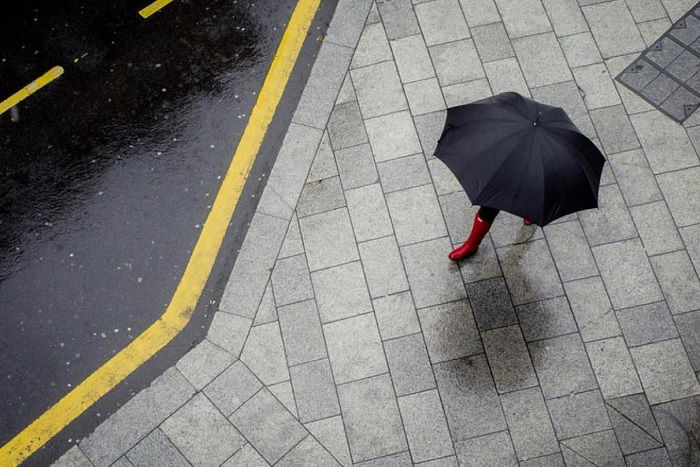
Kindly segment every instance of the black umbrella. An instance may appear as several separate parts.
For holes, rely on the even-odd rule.
[[[512,92],[508,92],[472,103],[448,109],[445,127],[434,154],[450,168],[464,188],[472,204],[503,210],[530,220],[541,226],[570,213],[597,207],[599,183],[605,159],[598,149],[572,122],[563,109],[542,104]]]

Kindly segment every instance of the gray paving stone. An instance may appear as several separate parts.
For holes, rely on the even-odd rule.
[[[655,302],[663,298],[659,287],[641,243],[638,239],[633,239],[592,248],[600,271],[614,308],[619,309]]]
[[[611,166],[623,196],[628,206],[632,206],[661,200],[663,197],[645,156],[641,150],[635,150],[616,154],[612,154],[608,156],[608,161]]]
[[[576,0],[543,0],[543,3],[557,36],[567,36],[588,31],[588,26],[579,6]]]
[[[450,360],[476,354],[483,351],[478,331],[468,301],[462,300],[454,302],[418,310],[418,314],[422,327],[428,350],[432,363]]]
[[[692,365],[695,371],[700,371],[700,312],[698,311],[675,316],[675,321],[683,343],[690,359]]]
[[[328,359],[323,359],[291,367],[290,372],[293,390],[298,409],[300,422],[304,423],[338,415],[340,410],[330,365]]]
[[[444,127],[446,112],[442,111],[431,113],[415,117],[415,124],[423,150],[429,160],[432,156],[433,157],[437,141]]]
[[[362,67],[393,59],[390,46],[382,24],[379,22],[366,25],[360,38],[351,63],[352,68]]]
[[[432,390],[398,398],[399,406],[407,436],[413,462],[419,462],[454,454],[452,442],[440,399],[437,390]]]
[[[167,437],[160,429],[156,429],[134,447],[127,453],[128,460],[136,467],[151,467],[187,466],[191,465],[187,461]],[[80,467],[80,464],[70,464],[76,467]],[[91,466],[92,464],[88,462],[85,466]]]
[[[271,285],[269,281],[255,317],[254,325],[266,324],[272,322],[277,321],[277,313],[272,290]],[[245,328],[246,338],[249,331],[249,329]],[[236,355],[240,355],[240,351],[234,354]],[[210,326],[210,335],[212,330]]]
[[[502,274],[497,255],[492,243],[486,238],[480,246],[479,250],[474,255],[470,257],[468,261],[462,261],[459,266],[465,285],[473,282],[501,276]]]
[[[673,339],[632,348],[630,351],[650,403],[653,405],[673,400],[700,394],[700,386],[689,361],[680,339]]]
[[[408,107],[401,85],[396,67],[392,60],[357,69],[351,71],[351,75],[358,99],[363,118],[368,118],[402,110]]]
[[[229,418],[234,425],[263,457],[271,464],[277,462],[287,452],[307,435],[307,431],[282,405],[267,389],[263,389],[247,402]]]
[[[410,0],[378,0],[376,3],[384,26],[386,30],[387,35],[390,40],[396,39],[421,32]]]
[[[268,390],[272,393],[293,416],[298,419],[299,417],[297,410],[294,394],[290,381],[285,381],[278,384],[267,386]]]
[[[582,33],[559,38],[560,45],[570,67],[573,68],[589,65],[596,63],[602,62],[602,58],[593,38],[590,32],[587,31]]]
[[[587,351],[603,395],[606,399],[625,396],[642,392],[642,387],[623,338],[616,337],[588,343],[586,345]]]
[[[493,94],[487,79],[478,79],[469,82],[453,84],[442,88],[443,95],[448,108],[465,104],[492,96]]]
[[[455,455],[450,456],[416,464],[422,467],[457,467],[458,463]]]
[[[80,449],[90,460],[94,465],[110,465],[160,424],[195,394],[195,389],[177,369],[171,367],[160,376],[147,388],[141,391],[96,428],[80,445]],[[72,458],[64,459],[67,463]],[[76,453],[72,456],[80,458]]]
[[[685,168],[698,165],[698,158],[684,129],[671,120],[665,117],[659,111],[653,111],[633,115],[630,117],[654,174]]]
[[[700,397],[694,397],[672,402],[654,407],[653,410],[671,459],[674,465],[681,465],[685,462],[692,461],[700,456],[700,448],[697,443],[689,442],[689,437],[696,438],[698,430],[697,426],[698,408]]]
[[[568,302],[566,297],[556,297],[554,298],[515,307],[523,334],[526,341],[533,341],[572,333],[578,330]]]
[[[520,467],[565,467],[564,461],[561,453],[557,453],[546,456],[526,460],[519,463]]]
[[[281,245],[288,221],[258,213],[253,218],[232,271],[220,302],[220,310],[253,319],[259,304],[275,261],[277,249],[274,245]],[[293,210],[290,208],[289,214],[290,218]]]
[[[625,458],[628,467],[641,467],[653,465],[659,467],[672,467],[672,465],[665,447],[643,452],[627,456]]]
[[[462,244],[468,236],[471,231],[474,216],[474,212],[479,209],[471,206],[465,192],[461,191],[458,191],[438,197],[450,237],[450,241],[454,244]],[[482,243],[489,243],[488,240]]]
[[[645,43],[649,47],[664,33],[671,28],[671,23],[667,17],[659,19],[636,24],[637,25]]]
[[[631,217],[623,199],[619,188],[615,185],[599,187],[598,209],[593,209],[582,211],[578,213],[584,231],[589,242],[593,246],[637,237],[637,232]]]
[[[307,259],[310,270],[314,271],[359,259],[359,254],[356,245],[353,231],[347,209],[343,208],[300,219],[300,226],[307,253]]]
[[[443,162],[436,158],[434,158],[428,161],[428,165],[437,194],[440,196],[454,192],[463,191],[463,189],[455,176],[447,166]],[[467,200],[464,207],[468,207],[471,203]]]
[[[224,467],[248,466],[251,467],[265,467],[270,465],[260,456],[250,444],[247,444],[238,451],[226,462],[221,466]]]
[[[522,95],[528,97],[530,96],[530,92],[524,77],[521,71],[520,65],[516,58],[508,58],[491,62],[485,63],[484,68],[493,93],[497,94],[510,91],[517,92]]]
[[[530,87],[542,86],[558,82],[571,81],[572,76],[558,42],[554,33],[546,33],[533,36],[524,37],[512,40],[515,52],[522,67],[525,78]]]
[[[579,334],[570,334],[529,343],[528,347],[540,382],[545,399],[560,397],[576,392],[581,392],[598,388]]]
[[[530,387],[537,386],[538,382],[519,326],[515,325],[483,332],[482,336],[484,345],[498,393],[505,393]]]
[[[565,289],[584,342],[616,336],[620,335],[620,330],[611,304],[601,278],[597,276],[589,278],[565,283]]]
[[[384,342],[384,347],[392,379],[397,396],[412,394],[430,389],[435,388],[435,382],[422,334],[418,333]]]
[[[203,394],[198,394],[162,424],[161,429],[185,457],[194,465],[219,465],[245,444],[245,440],[241,435]]]
[[[490,24],[481,26],[473,29],[472,34],[482,62],[487,62],[507,58],[514,57],[514,52],[502,22]]]
[[[409,452],[402,452],[397,454],[376,458],[368,461],[354,464],[354,466],[361,467],[401,467],[411,465],[411,458]]]
[[[381,375],[338,386],[338,392],[351,453],[354,462],[359,462],[402,451],[407,448],[400,415],[395,396],[391,385],[391,381],[388,375]]]
[[[501,21],[501,19],[497,8],[493,0],[460,0],[460,3],[465,14],[466,20],[470,28]]]
[[[547,405],[554,427],[558,439],[566,439],[612,428],[600,391],[595,390],[586,392],[571,394],[558,398],[548,400]]]
[[[204,340],[186,354],[176,363],[176,367],[197,390],[201,390],[227,367],[234,362],[235,358],[231,354],[216,346],[207,340]]]
[[[445,86],[453,84],[485,77],[473,40],[469,39],[429,47],[429,51],[441,86]]]
[[[652,203],[631,207],[630,211],[639,233],[648,256],[679,250],[683,248],[683,243],[679,235],[665,202],[659,201]]]
[[[93,467],[93,465],[87,457],[85,456],[77,445],[75,445],[70,449],[54,463],[51,465],[54,467]]]
[[[376,323],[373,313],[366,314],[327,324],[323,326],[331,364],[337,385],[339,384],[388,372],[388,369]]]
[[[435,364],[433,368],[452,436],[453,441],[456,442],[507,428],[501,407],[484,354],[472,357]]]
[[[374,300],[373,303],[380,334],[383,340],[400,337],[419,332],[421,331],[418,319],[410,292],[407,291],[391,295],[382,296]]]
[[[479,329],[482,331],[517,323],[517,319],[505,281],[501,276],[496,278],[477,282],[473,282],[466,285],[467,291]]]
[[[361,263],[354,262],[314,272],[312,278],[321,321],[324,323],[341,319],[372,311],[372,307]]]
[[[436,76],[426,45],[421,34],[418,34],[391,41],[391,46],[402,83],[408,83]]]
[[[690,257],[697,270],[700,271],[700,225],[693,225],[695,226],[680,227],[679,231],[684,242]]]
[[[126,457],[122,457],[119,459],[114,463],[113,463],[111,467],[133,467],[133,465]]]
[[[650,258],[651,263],[672,314],[676,314],[695,310],[700,308],[700,282],[686,251],[679,251],[656,256]]]
[[[608,413],[623,454],[628,454],[655,448],[662,446],[663,442],[647,400],[643,393],[620,398],[607,400]]]
[[[445,236],[447,232],[436,194],[431,184],[387,194],[387,202],[399,245],[406,245]]]
[[[470,37],[470,32],[457,0],[435,0],[430,2],[415,5],[415,12],[419,22],[423,35],[428,46],[450,42],[468,38]]]
[[[273,270],[271,280],[276,304],[280,306],[301,301],[310,299],[314,296],[305,255],[302,254],[277,261]]]
[[[639,306],[616,311],[618,319],[627,343],[631,347],[668,339],[679,336],[665,301]]]
[[[591,110],[590,115],[606,154],[611,154],[636,149],[640,147],[639,142],[625,110],[622,105],[615,106]]]
[[[269,385],[288,380],[289,376],[286,358],[279,325],[276,321],[268,324],[252,327],[240,358],[246,365],[264,384]]]
[[[419,115],[445,109],[446,105],[440,87],[436,78],[429,78],[425,80],[408,83],[403,86],[407,97],[412,115]]]
[[[304,253],[304,248],[299,227],[297,216],[295,212],[291,219],[283,242],[278,255],[278,259],[286,258]],[[265,293],[268,294],[269,284],[267,289],[266,287]]]
[[[540,388],[529,388],[501,395],[501,400],[513,443],[519,459],[529,459],[559,452],[558,444]]]
[[[345,190],[347,190],[374,183],[378,180],[378,176],[371,149],[368,143],[337,151],[335,155],[342,183]]]
[[[625,467],[625,462],[614,434],[612,430],[608,430],[578,437],[562,441],[562,451],[567,465],[587,465],[580,463],[582,459],[597,465],[614,466]],[[571,456],[572,453],[579,457],[572,459]]]
[[[545,241],[541,240],[537,240],[528,243],[501,248],[497,250],[506,281],[511,294],[513,304],[517,305],[562,295],[563,289],[553,261]]]
[[[518,464],[510,437],[506,431],[502,431],[496,433],[461,441],[455,443],[458,458],[461,465],[473,467],[488,465],[511,466],[517,466]]]
[[[534,225],[528,226],[524,226],[522,218],[506,212],[501,212],[491,228],[489,234],[493,241],[496,248],[537,240],[543,238],[543,234],[541,229]]]
[[[228,368],[204,389],[204,393],[224,415],[229,416],[262,387],[260,382],[241,361],[237,361]]]
[[[336,416],[305,424],[305,426],[328,451],[344,466],[348,466],[352,465],[348,444],[341,416]]]
[[[314,64],[313,72],[306,84],[293,118],[293,122],[318,129],[324,129],[327,122],[351,60],[353,49],[347,46],[338,45],[327,39],[320,49]],[[357,32],[358,36],[362,27],[361,23]]]
[[[421,154],[414,155],[388,161],[377,164],[377,167],[381,181],[383,192],[388,193],[427,184],[431,182],[430,174],[424,156]]]
[[[278,309],[279,322],[287,357],[288,365],[291,366],[326,357],[326,350],[318,312],[316,306],[314,299],[280,307]]]
[[[582,92],[584,102],[589,110],[617,105],[621,103],[619,95],[606,67],[603,63],[597,63],[577,68],[572,70],[576,82]]]
[[[357,241],[360,242],[393,234],[392,224],[389,215],[380,184],[374,184],[346,191],[345,196],[347,201],[351,219]]]
[[[373,154],[376,162],[381,162],[406,156],[418,153],[421,149],[420,144],[413,121],[409,112],[403,111],[369,119],[365,121]]]
[[[539,0],[495,0],[503,19],[503,21],[511,39],[547,32],[552,30],[552,28],[544,8]]]
[[[308,436],[297,445],[288,453],[275,465],[284,466],[315,465],[340,465],[327,450],[317,441],[312,436]]]
[[[629,0],[627,4],[634,19],[638,23],[660,19],[667,19],[667,14],[660,0]]]
[[[349,72],[346,72],[342,85],[335,103],[335,105],[343,104],[349,102],[356,100],[355,92]],[[327,139],[329,144],[328,136],[326,131],[324,134],[324,139]]]
[[[227,351],[234,357],[238,357],[240,354],[252,323],[252,321],[246,318],[222,312],[216,312],[213,319],[207,334],[207,340]]]
[[[343,104],[335,105],[328,124],[328,132],[333,149],[337,150],[368,142],[357,100]]]
[[[395,238],[391,236],[363,243],[359,245],[360,253],[362,260],[362,265],[365,271],[371,297],[376,298],[403,291],[408,290],[408,284],[401,260],[401,258]]]
[[[618,0],[585,7],[582,9],[598,45],[604,58],[640,51],[644,49],[644,43],[625,2]]]
[[[574,81],[568,81],[531,89],[533,98],[543,103],[560,107],[565,110],[572,120],[583,133],[589,136],[593,136],[595,131],[587,109],[584,103],[579,89]]]
[[[676,224],[681,227],[700,223],[700,186],[697,182],[700,177],[700,167],[695,167],[672,173],[658,175],[657,180],[667,202]]]
[[[543,229],[551,252],[558,270],[563,282],[597,275],[598,272],[589,246],[580,224],[578,221],[572,221],[549,225]]]
[[[346,46],[352,48],[356,46],[364,25],[365,20],[372,4],[372,0],[350,0],[352,1],[339,2],[327,31],[325,41]]]

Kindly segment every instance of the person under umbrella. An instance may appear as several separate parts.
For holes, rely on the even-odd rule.
[[[448,257],[453,261],[459,261],[475,253],[501,209],[523,218],[526,225],[533,224],[544,226],[556,219],[571,213],[586,209],[596,208],[598,204],[598,190],[605,159],[596,145],[575,126],[563,109],[539,103],[513,92],[507,92],[472,103],[448,109],[445,126],[435,151],[435,156],[447,165],[462,185],[472,204],[481,206],[475,217],[471,232],[464,244],[452,251]]]

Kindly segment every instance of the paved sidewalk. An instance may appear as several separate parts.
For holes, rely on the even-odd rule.
[[[681,127],[612,79],[695,4],[684,0],[427,0],[341,1],[206,340],[65,455],[57,465],[383,465],[560,466],[627,466],[700,465],[700,280],[700,160],[700,115],[693,115]],[[566,109],[580,128],[600,145],[608,159],[600,192],[600,209],[569,216],[545,228],[523,226],[521,219],[501,213],[478,254],[458,267],[447,260],[447,252],[467,236],[474,210],[452,175],[431,155],[444,121],[445,108],[511,89]]]

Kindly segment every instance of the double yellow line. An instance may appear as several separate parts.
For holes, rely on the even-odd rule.
[[[321,0],[299,0],[292,14],[267,74],[248,122],[183,275],[167,308],[161,317],[126,347],[98,369],[6,444],[0,448],[0,466],[12,466],[20,464],[92,405],[166,345],[187,325],[207,281],[237,203],[269,125],[274,115]]]

